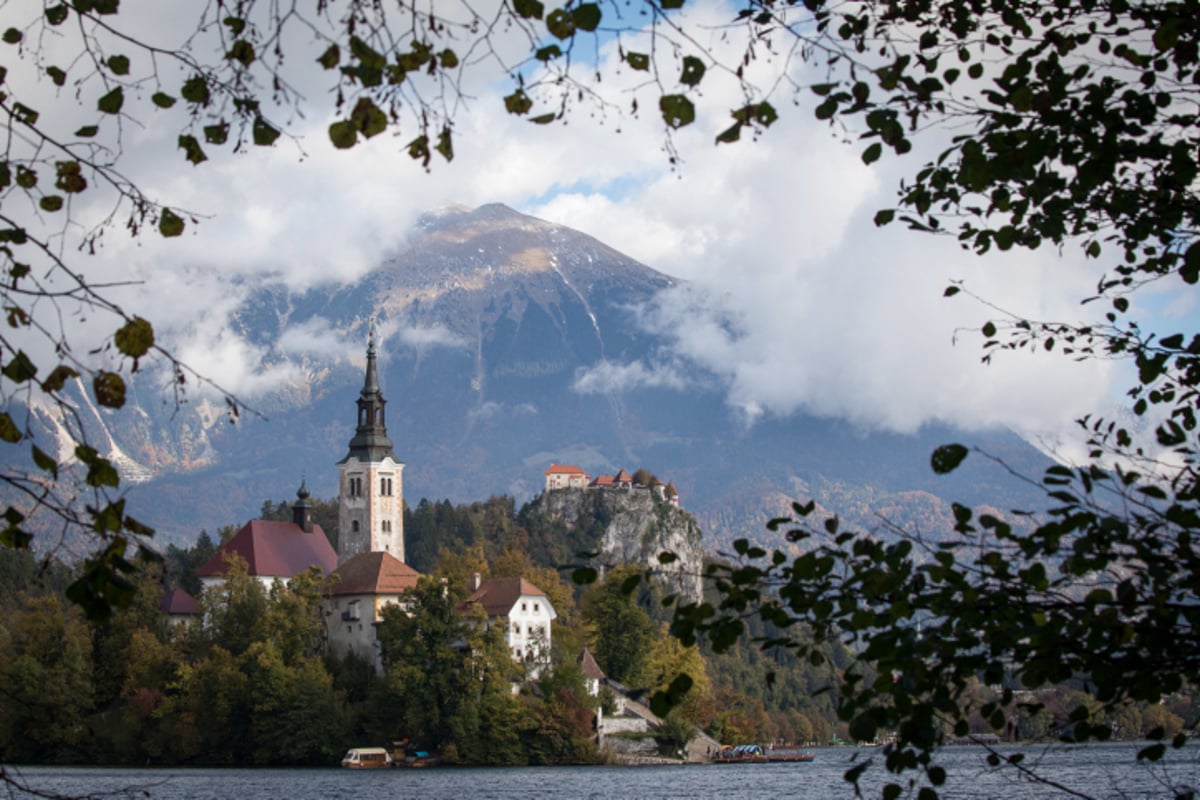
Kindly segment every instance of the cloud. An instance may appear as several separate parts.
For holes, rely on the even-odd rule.
[[[674,367],[664,366],[647,366],[642,362],[619,363],[603,359],[594,366],[579,371],[574,377],[571,387],[573,391],[582,394],[600,394],[624,392],[639,388],[668,388],[682,391],[686,386],[686,380]]]
[[[583,230],[648,265],[687,281],[644,310],[643,323],[672,343],[673,359],[661,364],[604,362],[576,377],[577,392],[641,386],[684,388],[685,362],[720,378],[731,409],[749,418],[802,411],[852,420],[863,427],[910,431],[934,419],[965,425],[1007,425],[1030,431],[1061,431],[1077,416],[1117,398],[1128,373],[1108,362],[1075,363],[1047,353],[1005,353],[985,367],[976,331],[995,310],[965,297],[941,298],[948,281],[959,280],[991,304],[1040,319],[1085,319],[1077,299],[1088,295],[1098,276],[1081,258],[1048,250],[978,257],[946,239],[873,226],[874,211],[893,204],[899,179],[924,163],[921,152],[866,167],[859,156],[861,147],[786,96],[772,97],[782,116],[761,137],[718,147],[713,139],[745,99],[735,85],[707,80],[697,98],[698,123],[670,134],[674,165],[664,150],[665,128],[644,75],[616,67],[615,45],[602,53],[603,89],[626,109],[579,107],[566,123],[539,126],[505,112],[499,84],[473,82],[455,120],[455,159],[426,171],[404,152],[411,129],[381,135],[344,153],[329,145],[325,74],[301,74],[309,115],[288,117],[288,139],[240,154],[209,147],[210,160],[193,168],[177,149],[178,120],[164,113],[130,127],[128,173],[156,196],[199,215],[178,241],[111,231],[99,256],[86,259],[96,274],[144,281],[116,293],[130,310],[147,316],[170,344],[201,371],[210,370],[233,390],[260,391],[292,377],[287,363],[273,363],[267,350],[239,340],[229,323],[248,290],[272,284],[298,291],[322,284],[354,284],[399,247],[416,215],[446,205],[497,202]],[[330,354],[339,343],[314,322],[288,328],[278,348],[287,355]],[[385,333],[416,349],[462,344],[440,328],[398,328]],[[694,12],[719,49],[725,14],[719,5],[698,5]],[[751,81],[772,66],[764,59],[748,66]],[[918,145],[928,156],[939,142],[926,139]],[[634,96],[644,111],[629,115]]]

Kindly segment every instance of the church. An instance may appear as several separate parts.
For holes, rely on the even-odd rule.
[[[336,554],[322,528],[312,522],[308,491],[302,481],[290,522],[252,520],[242,527],[197,573],[206,588],[223,580],[228,555],[235,554],[246,562],[249,575],[268,586],[277,581],[286,581],[313,566],[336,577],[323,604],[328,647],[339,654],[353,652],[382,669],[376,632],[384,607],[402,603],[403,594],[417,584],[420,574],[404,562],[403,463],[397,459],[386,426],[385,402],[379,378],[375,337],[373,328],[368,343],[364,382],[357,401],[357,424],[346,455],[339,462],[339,544]],[[513,592],[496,590],[514,580],[518,589],[511,603],[483,602],[486,593],[476,577],[469,600],[484,607],[492,621],[504,624],[514,658],[530,657],[530,632],[538,634],[538,644],[548,648],[554,611],[542,591],[523,579],[495,579],[484,583],[492,586],[492,597],[507,596]],[[538,608],[538,625],[526,618],[533,608]],[[514,613],[522,619],[509,622]]]

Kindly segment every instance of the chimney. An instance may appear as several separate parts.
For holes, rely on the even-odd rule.
[[[470,582],[469,589],[472,592],[476,591],[480,588],[481,584],[481,574],[475,571]]]

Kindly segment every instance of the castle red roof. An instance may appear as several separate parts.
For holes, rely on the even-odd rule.
[[[196,572],[199,577],[210,577],[222,575],[228,570],[225,561],[226,554],[235,553],[247,562],[249,576],[289,579],[316,565],[326,575],[337,568],[337,556],[320,526],[314,525],[311,534],[292,522],[252,520],[244,526],[207,562]]]
[[[550,467],[545,470],[545,475],[558,474],[573,474],[586,475],[583,469],[574,465],[562,465],[552,463]]]
[[[340,596],[362,594],[400,594],[415,587],[420,574],[414,569],[388,553],[379,551],[358,554],[337,567],[338,581],[330,591],[331,595]]]
[[[627,473],[623,468],[614,477],[614,481],[618,483],[632,483],[632,476]]]
[[[545,592],[523,578],[491,578],[482,582],[478,589],[456,607],[456,611],[464,612],[473,604],[480,604],[490,617],[494,617],[507,615],[522,596],[545,597]]]

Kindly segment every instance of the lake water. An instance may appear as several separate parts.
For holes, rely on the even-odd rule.
[[[817,749],[814,763],[790,764],[628,767],[491,768],[404,770],[278,769],[168,769],[9,767],[10,773],[29,786],[59,796],[99,798],[155,798],[161,800],[425,800],[528,800],[574,798],[617,800],[760,800],[764,798],[796,798],[800,800],[849,800],[855,795],[841,775],[859,759],[879,755],[877,750]],[[1200,785],[1200,747],[1193,745],[1169,755],[1167,765],[1136,765],[1136,744],[1110,744],[1075,747],[1023,748],[1030,766],[1044,777],[1097,798],[1149,799],[1174,797],[1172,787]],[[988,768],[981,748],[960,747],[944,749],[939,759],[951,775],[941,797],[959,800],[1014,800],[1064,798],[1071,796],[1048,785],[1034,783],[1011,768]],[[880,765],[869,769],[864,784],[865,797],[877,797],[885,776]],[[11,797],[24,798],[31,796],[18,792]]]

